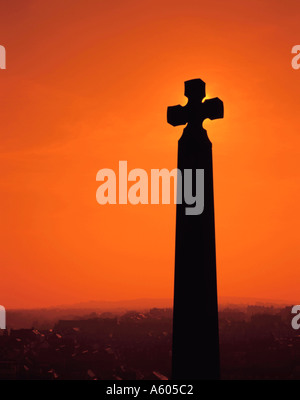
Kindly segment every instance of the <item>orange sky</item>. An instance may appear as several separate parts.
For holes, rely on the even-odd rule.
[[[6,2],[0,1],[0,42],[7,50],[7,70],[0,70],[1,172],[0,198],[1,202],[1,280],[0,303],[6,307],[37,307],[93,300],[114,300],[142,298],[171,298],[173,291],[175,229],[175,205],[101,206],[96,203],[96,172],[103,167],[117,169],[119,160],[128,160],[128,168],[176,168],[177,144],[183,127],[174,128],[166,123],[166,109],[168,105],[184,104],[183,81],[194,78],[206,80],[208,97],[221,97],[225,106],[225,119],[204,123],[213,144],[218,284],[220,296],[254,297],[283,300],[298,304],[300,276],[298,242],[299,212],[299,136],[300,72],[291,68],[291,48],[299,42],[299,1],[185,0],[118,0],[110,2],[98,0],[38,0]]]

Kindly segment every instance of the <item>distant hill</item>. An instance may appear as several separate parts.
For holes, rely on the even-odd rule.
[[[78,303],[70,305],[63,305],[50,308],[76,309],[80,310],[84,309],[95,310],[107,311],[126,310],[141,310],[153,308],[168,308],[173,307],[173,299],[169,298],[154,299],[144,298],[142,299],[138,299],[118,301],[91,301]],[[229,304],[234,305],[281,305],[290,304],[292,303],[283,300],[265,299],[261,298],[235,297],[229,297],[219,297],[219,302],[221,305],[225,305]]]
[[[112,301],[91,301],[45,308],[27,309],[7,309],[7,326],[14,329],[27,328],[50,329],[60,320],[84,319],[95,318],[102,316],[106,318],[124,314],[129,311],[146,312],[153,308],[172,308],[173,299],[134,299],[136,300]],[[292,305],[291,303],[278,300],[254,298],[222,297],[219,300],[219,309],[221,313],[224,308],[240,309],[239,308],[245,309],[249,305],[254,305],[279,308]]]
[[[65,304],[40,308],[36,307],[34,310],[41,309],[49,311],[60,310],[74,311],[85,310],[100,312],[105,312],[109,311],[120,312],[131,310],[146,310],[152,308],[173,308],[173,299],[169,298],[159,298],[157,299],[143,298],[141,299],[137,299],[117,301],[89,301],[71,304]],[[224,296],[219,298],[219,304],[222,305],[283,305],[299,304],[296,302],[291,302],[280,299],[255,298],[245,297],[234,297]]]
[[[50,308],[77,309],[83,309],[107,311],[112,311],[121,310],[119,311],[127,310],[131,310],[138,309],[136,310],[155,308],[168,308],[173,307],[173,299],[133,299],[135,300],[111,301],[92,301],[77,303],[70,305],[62,305]]]
[[[283,299],[273,299],[261,298],[239,297],[233,297],[225,296],[219,298],[219,303],[222,305],[228,305],[226,304],[235,305],[269,305],[267,306],[274,305],[288,305],[292,304],[291,302],[282,300]]]

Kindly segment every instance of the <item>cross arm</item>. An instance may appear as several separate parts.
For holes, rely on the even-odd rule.
[[[216,98],[205,100],[203,104],[203,115],[205,116],[203,120],[207,118],[211,119],[209,120],[219,119],[224,117],[224,108],[222,100],[216,97]]]

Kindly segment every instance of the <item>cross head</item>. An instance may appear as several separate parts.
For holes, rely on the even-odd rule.
[[[223,118],[224,112],[223,102],[218,98],[208,99],[203,101],[206,95],[205,86],[205,82],[200,79],[193,79],[185,82],[185,90],[184,94],[188,99],[187,105],[183,106],[179,105],[168,107],[167,114],[167,122],[173,126],[183,125],[188,124],[189,126],[202,128],[203,121],[208,118],[212,120],[216,119]]]

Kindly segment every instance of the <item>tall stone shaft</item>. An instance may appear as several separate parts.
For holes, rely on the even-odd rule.
[[[184,169],[192,169],[194,175],[196,169],[204,169],[204,209],[201,215],[186,215],[185,211],[187,206],[183,200],[183,204],[177,204],[176,217],[175,281],[174,286],[173,335],[173,350],[172,379],[218,379],[220,374],[219,367],[219,345],[216,264],[215,237],[212,153],[212,146],[204,129],[200,128],[198,132],[187,125],[179,141],[178,150],[178,168],[182,173],[182,192],[184,187]]]
[[[178,143],[178,168],[181,172],[182,178],[182,186],[178,185],[178,190],[183,191],[178,193],[178,198],[183,200],[177,204],[176,219],[175,281],[174,288],[172,379],[218,379],[220,375],[217,289],[216,268],[215,230],[214,207],[213,180],[212,145],[202,124],[206,118],[212,119],[223,118],[224,113],[223,102],[218,98],[205,100],[205,83],[200,79],[185,81],[185,93],[189,102],[183,107],[179,105],[168,107],[167,121],[174,126],[187,124]],[[185,212],[191,205],[185,203],[185,170],[193,170],[193,195],[195,195],[197,170],[204,170],[204,208],[202,212],[195,215]]]

